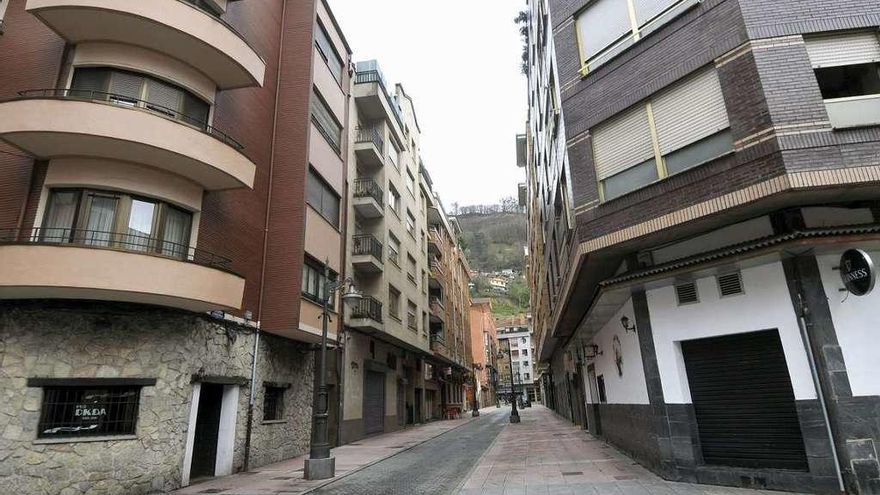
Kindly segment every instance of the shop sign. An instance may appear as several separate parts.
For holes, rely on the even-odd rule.
[[[840,261],[840,273],[842,281],[849,292],[857,296],[863,296],[871,292],[874,286],[876,278],[876,272],[871,258],[865,251],[858,249],[849,249],[842,254]]]

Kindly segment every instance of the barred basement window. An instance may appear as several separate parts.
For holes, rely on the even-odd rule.
[[[263,418],[264,421],[275,421],[283,419],[284,407],[284,394],[286,387],[266,385],[264,389]]]
[[[678,303],[679,305],[690,304],[699,302],[698,294],[696,284],[692,282],[680,284],[675,286]]]
[[[41,414],[38,429],[38,438],[72,438],[94,436],[135,435],[141,385],[121,385],[119,386],[47,386],[43,388],[43,397]]]
[[[739,271],[717,276],[717,281],[721,297],[731,296],[745,293],[744,292],[741,276]]]

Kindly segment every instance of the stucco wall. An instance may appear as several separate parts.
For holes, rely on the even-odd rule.
[[[605,384],[607,404],[649,404],[647,388],[638,337],[635,333],[625,331],[620,323],[621,316],[627,316],[631,322],[635,321],[632,303],[630,299],[620,309],[602,328],[593,338],[592,343],[598,346],[602,354],[597,356],[592,362],[595,367],[596,377],[603,375]],[[622,364],[622,375],[618,372],[613,349],[613,337],[618,336],[621,344]],[[593,398],[592,402],[597,403],[599,398]]]
[[[180,486],[194,375],[249,379],[254,335],[248,330],[213,321],[200,315],[143,307],[93,303],[23,303],[0,305],[0,430],[0,486],[8,493],[82,494],[139,494],[173,489]],[[26,387],[28,377],[73,378],[156,378],[156,385],[142,388],[137,422],[136,439],[45,444],[36,442],[43,389]],[[254,467],[302,454],[307,450],[310,426],[313,355],[298,344],[265,334],[261,338],[257,376],[257,393],[250,465]],[[291,385],[285,396],[285,423],[262,424],[263,380]],[[249,385],[240,387],[234,437],[233,471],[242,470]]]
[[[880,289],[876,289],[869,294],[861,297],[839,291],[843,286],[840,277],[840,272],[833,269],[839,265],[841,252],[817,257],[821,277],[838,340],[842,351],[853,396],[863,396],[880,395],[880,380],[877,379],[880,368],[877,363],[877,330],[880,326]],[[868,252],[875,264],[880,262],[880,251]]]
[[[699,303],[678,306],[674,287],[670,286],[647,291],[657,358],[666,403],[692,403],[680,343],[685,340],[778,328],[796,400],[815,399],[816,394],[781,263],[775,262],[741,270],[745,294],[730,297],[720,298],[715,277],[697,279]]]

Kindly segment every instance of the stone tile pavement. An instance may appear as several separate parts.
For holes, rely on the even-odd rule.
[[[520,412],[522,423],[507,425],[479,461],[459,492],[462,495],[720,495],[759,495],[780,494],[775,492],[669,482],[663,480],[612,447],[574,426],[543,406],[537,405]]]
[[[197,483],[173,492],[178,495],[199,495],[212,493],[226,495],[284,495],[303,494],[361,470],[380,461],[400,453],[479,418],[472,418],[469,413],[462,415],[461,419],[439,421],[412,427],[386,434],[366,438],[350,444],[334,448],[331,453],[336,457],[336,477],[332,479],[313,481],[303,479],[303,467],[307,455],[260,467],[248,472],[240,473]],[[480,411],[483,413],[495,412],[496,408],[492,407]]]

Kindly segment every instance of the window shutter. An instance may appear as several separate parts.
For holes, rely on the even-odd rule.
[[[723,297],[740,294],[744,293],[742,282],[741,274],[739,271],[717,276],[717,280],[720,294]]]
[[[637,20],[639,27],[643,26],[648,22],[658,16],[675,3],[673,0],[634,0],[634,7]]]
[[[147,94],[147,99],[150,104],[164,107],[159,110],[165,111],[169,110],[178,113],[181,106],[181,101],[182,92],[178,89],[158,81],[153,80],[149,80],[147,84],[148,85]]]
[[[76,90],[82,90],[82,92],[74,92],[74,95],[99,98],[103,97],[103,95],[92,95],[91,92],[106,92],[109,78],[109,73],[106,69],[94,68],[76,68],[71,87]]]
[[[720,83],[714,67],[700,73],[662,93],[652,100],[652,106],[661,152],[664,155],[730,127]]]
[[[832,67],[867,63],[880,62],[880,35],[872,30],[865,32],[860,32],[811,37],[805,39],[808,54],[814,68]]]
[[[600,180],[604,179],[655,157],[646,107],[640,104],[603,123],[596,127],[593,133],[593,146],[596,172]]]
[[[144,81],[144,78],[140,76],[124,72],[113,72],[112,74],[110,88],[110,93],[120,95],[134,99],[140,99],[141,95],[141,88]]]
[[[624,36],[631,33],[632,29],[629,17],[627,3],[622,0],[597,0],[576,17],[576,21],[581,45],[584,55],[588,60]]]

